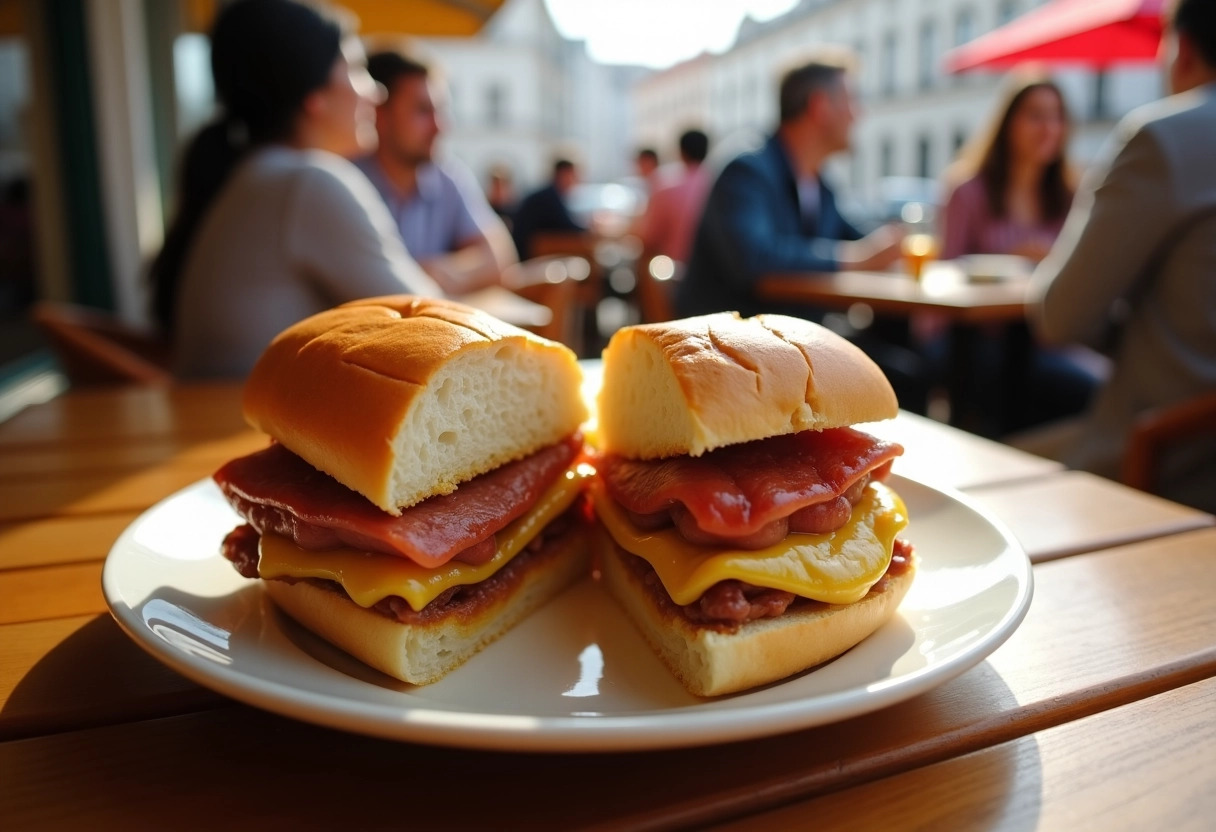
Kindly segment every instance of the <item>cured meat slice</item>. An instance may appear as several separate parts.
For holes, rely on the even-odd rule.
[[[849,427],[816,431],[807,431],[721,448],[699,457],[681,456],[667,459],[641,461],[606,455],[597,465],[610,495],[644,525],[666,525],[669,521],[662,514],[673,515],[682,528],[690,518],[701,532],[718,537],[743,538],[760,533],[766,527],[819,504],[834,503],[862,478],[883,479],[888,474],[891,461],[902,453],[903,448]]]
[[[261,534],[272,532],[292,538],[301,548],[320,549],[348,546],[406,557],[429,569],[456,559],[474,564],[487,561],[495,553],[494,534],[528,511],[543,492],[572,464],[583,443],[578,435],[517,461],[512,462],[460,485],[455,492],[430,498],[393,517],[276,443],[263,450],[228,462],[213,477],[234,509]]]

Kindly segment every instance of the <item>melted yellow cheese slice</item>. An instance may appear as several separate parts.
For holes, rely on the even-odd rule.
[[[906,508],[899,496],[884,484],[869,483],[846,525],[828,534],[791,533],[782,543],[759,550],[718,548],[689,544],[673,526],[655,531],[643,531],[632,523],[623,509],[597,484],[591,492],[600,521],[620,547],[650,562],[673,601],[683,606],[694,602],[719,580],[735,579],[759,586],[789,591],[803,597],[835,604],[858,602],[883,575],[890,563],[895,535],[908,524]]]
[[[369,608],[391,594],[404,598],[415,611],[420,610],[441,593],[454,586],[477,583],[493,575],[528,545],[545,526],[569,508],[594,472],[587,464],[578,464],[565,472],[537,501],[528,513],[512,522],[497,534],[498,550],[488,562],[476,565],[453,561],[436,568],[425,568],[404,557],[347,548],[308,550],[298,546],[289,538],[271,533],[261,538],[258,570],[262,578],[319,578],[339,582],[355,603]]]

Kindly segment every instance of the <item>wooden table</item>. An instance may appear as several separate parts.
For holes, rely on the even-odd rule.
[[[1024,320],[1028,279],[1016,278],[992,282],[972,282],[960,269],[949,263],[933,263],[928,266],[920,281],[900,272],[842,272],[831,274],[795,274],[773,275],[762,279],[756,290],[761,298],[843,310],[856,303],[866,303],[877,313],[904,316],[919,312],[934,312],[946,315],[954,322],[968,324],[1005,323]]]
[[[103,559],[117,533],[148,505],[205,475],[229,456],[263,444],[239,419],[239,389],[223,385],[68,394],[0,423],[0,826],[7,829],[183,826],[190,828],[668,828],[730,823],[749,829],[815,827],[1205,828],[1216,806],[1212,761],[1216,759],[1216,530],[1210,517],[906,414],[877,429],[910,445],[899,470],[944,488],[961,487],[1003,518],[1036,560],[1034,600],[1021,628],[986,660],[948,683],[894,707],[819,728],[730,744],[642,753],[528,754],[436,748],[340,733],[242,706],[184,679],[147,656],[119,630],[106,611],[99,583]]]
[[[977,431],[989,429],[970,405],[975,400],[975,361],[981,326],[1018,324],[1026,320],[1028,277],[1012,277],[998,281],[978,282],[969,279],[955,262],[930,263],[919,282],[902,272],[842,272],[831,274],[788,274],[767,276],[758,284],[757,293],[764,300],[828,309],[845,310],[859,303],[869,306],[875,314],[903,318],[929,313],[947,320],[951,330],[947,380],[952,424]],[[1014,408],[1026,397],[1024,370],[1032,351],[1027,329],[1023,327],[1004,327],[1004,365],[1001,381],[1003,400]]]

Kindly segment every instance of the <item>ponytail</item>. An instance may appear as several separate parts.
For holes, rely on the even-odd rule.
[[[289,0],[242,0],[222,7],[211,36],[211,65],[216,92],[224,115],[204,128],[191,140],[181,164],[179,208],[166,233],[164,246],[151,265],[152,311],[164,334],[172,333],[178,289],[194,237],[210,206],[239,163],[253,150],[268,143],[288,140],[297,115],[307,95],[324,86],[338,57],[344,32],[338,21],[309,5]]]
[[[163,247],[151,266],[153,316],[164,333],[173,330],[177,292],[191,242],[209,207],[233,170],[249,151],[250,147],[246,137],[241,134],[242,128],[229,120],[217,120],[204,127],[191,141],[183,158],[179,179],[180,189],[179,203],[176,214],[167,231]]]

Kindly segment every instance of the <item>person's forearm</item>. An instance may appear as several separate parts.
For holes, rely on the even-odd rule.
[[[493,249],[487,242],[464,247],[456,252],[430,259],[421,263],[422,267],[448,295],[458,295],[501,282],[502,267]]]

